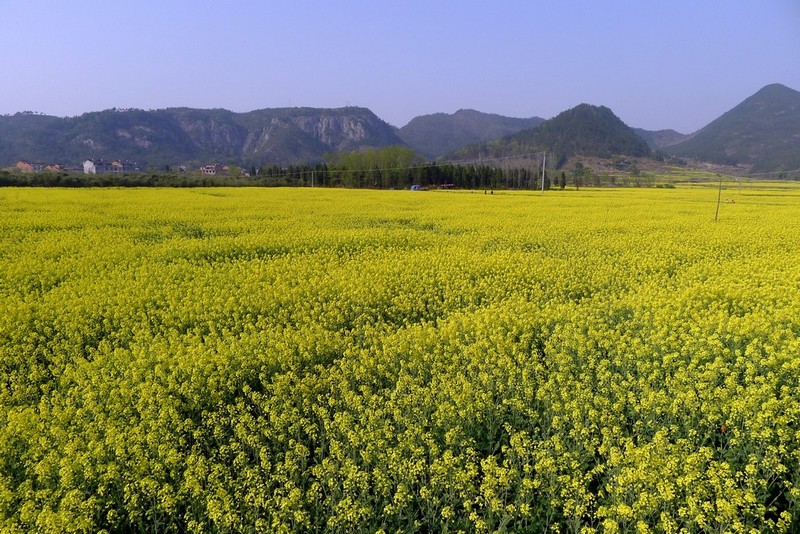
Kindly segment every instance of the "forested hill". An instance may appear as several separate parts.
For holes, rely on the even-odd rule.
[[[62,118],[25,113],[0,117],[0,166],[12,165],[20,160],[75,164],[89,158],[131,160],[143,165],[161,166],[188,163],[202,164],[215,162],[257,165],[268,163],[282,165],[320,161],[326,152],[349,151],[403,144],[392,127],[365,108],[348,107],[339,109],[294,108],[265,109],[244,113],[236,113],[222,109],[208,110],[181,108],[148,111],[140,110],[110,110],[88,113],[76,117]]]
[[[770,172],[782,170],[800,169],[800,92],[779,84],[773,84],[765,87],[700,130],[689,139],[668,148],[668,152],[685,157],[725,164],[741,165],[751,172]]]
[[[554,154],[557,166],[563,163],[571,156],[578,155],[608,158],[618,155],[637,156],[646,156],[651,152],[648,144],[629,127],[625,124],[607,107],[582,104],[564,112],[532,129],[525,130],[496,140],[468,146],[451,153],[447,159],[464,159],[503,158],[544,151]]]
[[[398,130],[398,134],[403,141],[418,153],[432,159],[437,158],[464,146],[500,138],[538,125],[545,120],[539,117],[525,118],[517,118],[485,113],[469,109],[462,109],[452,114],[438,113],[415,117],[409,123]]]

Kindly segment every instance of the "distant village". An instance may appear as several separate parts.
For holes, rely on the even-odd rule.
[[[87,159],[82,166],[72,166],[37,162],[23,161],[16,162],[15,168],[22,172],[44,172],[48,171],[59,172],[68,172],[88,174],[121,174],[142,172],[136,163],[120,160]],[[189,171],[186,166],[177,167],[179,173],[193,172],[208,175],[227,175],[232,171],[228,165],[214,164],[209,164]],[[243,175],[249,176],[248,172]]]

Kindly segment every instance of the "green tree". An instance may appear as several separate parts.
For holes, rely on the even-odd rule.
[[[574,168],[572,172],[573,179],[573,183],[578,190],[581,186],[585,184],[585,180],[588,173],[588,170],[581,161],[577,161]]]

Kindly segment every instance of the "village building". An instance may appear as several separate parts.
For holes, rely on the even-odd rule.
[[[230,169],[227,165],[214,164],[210,165],[206,165],[199,168],[200,172],[207,175],[228,174]]]
[[[119,174],[131,172],[138,172],[139,170],[135,163],[133,163],[117,160],[111,161],[99,160],[86,160],[83,164],[83,172],[86,174]]]
[[[16,163],[16,168],[22,172],[41,172],[47,170],[60,170],[60,166],[45,163],[33,162],[23,160]]]

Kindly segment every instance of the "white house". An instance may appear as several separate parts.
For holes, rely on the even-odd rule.
[[[83,164],[84,174],[99,174],[114,173],[119,174],[127,172],[138,172],[138,167],[132,163],[115,160],[110,162],[103,160],[86,160]]]

